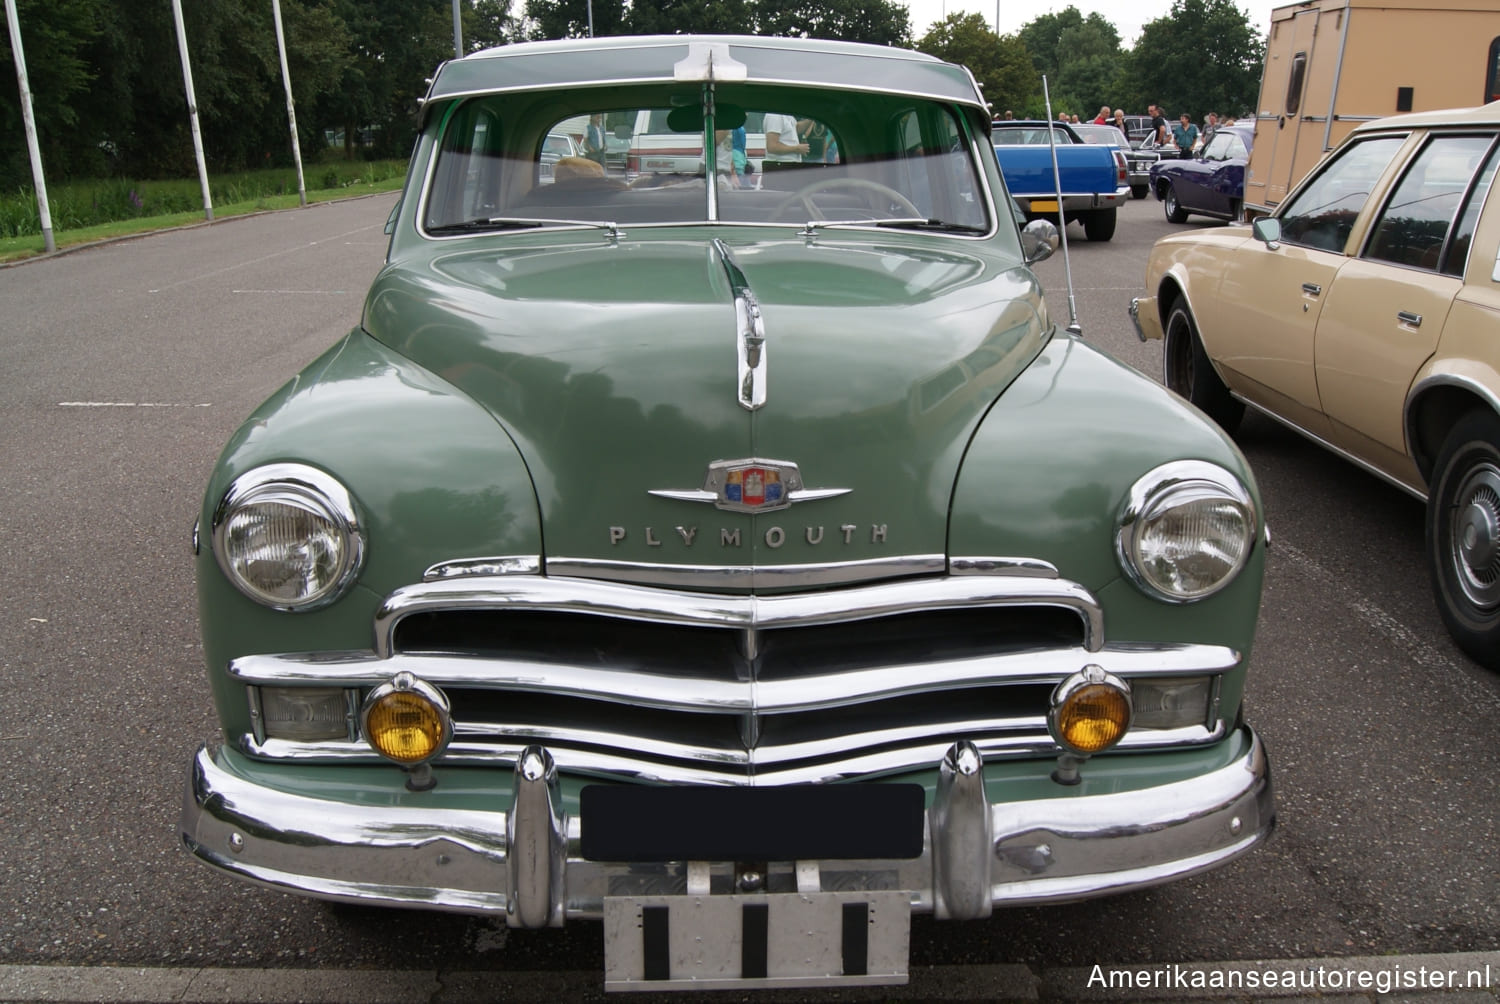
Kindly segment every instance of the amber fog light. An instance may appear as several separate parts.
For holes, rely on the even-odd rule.
[[[1053,693],[1048,718],[1049,728],[1055,741],[1072,753],[1085,756],[1100,752],[1114,746],[1125,734],[1131,723],[1132,705],[1129,685],[1096,665],[1089,665],[1060,684]]]
[[[440,754],[451,739],[453,731],[448,701],[441,691],[403,671],[370,693],[363,705],[361,713],[361,731],[367,742],[383,756],[405,767],[426,763]]]

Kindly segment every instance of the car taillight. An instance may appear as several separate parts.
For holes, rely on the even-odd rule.
[[[1122,152],[1116,150],[1114,153],[1117,169],[1117,180],[1120,186],[1127,185],[1128,173],[1128,169],[1126,160]]]

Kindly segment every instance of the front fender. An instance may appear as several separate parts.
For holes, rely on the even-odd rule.
[[[1106,635],[1111,642],[1205,642],[1228,645],[1248,656],[1260,601],[1264,555],[1264,534],[1260,532],[1249,564],[1227,588],[1205,600],[1175,605],[1148,596],[1126,578],[1116,558],[1115,538],[1128,493],[1136,481],[1161,464],[1188,459],[1207,461],[1230,471],[1245,484],[1259,513],[1259,495],[1245,459],[1221,430],[1158,384],[1078,340],[1058,336],[1008,389],[986,416],[971,442],[956,485],[950,527],[950,555],[1034,558],[1053,564],[1061,576],[1089,588],[1105,605]]]
[[[541,537],[536,496],[528,471],[510,438],[488,413],[448,384],[356,329],[262,404],[230,440],[213,470],[203,501],[197,569],[199,608],[206,656],[221,717],[230,735],[245,726],[245,702],[220,672],[231,658],[247,654],[372,648],[372,618],[385,594],[421,579],[425,570],[439,561],[462,557],[541,554]],[[352,494],[366,540],[366,560],[356,585],[328,607],[303,613],[275,612],[245,597],[222,575],[210,545],[214,512],[230,483],[238,476],[268,463],[308,464],[335,476]]]

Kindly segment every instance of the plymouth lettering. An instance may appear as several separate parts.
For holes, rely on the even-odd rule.
[[[763,539],[766,546],[775,549],[783,546],[787,538],[786,527],[772,525],[764,531]],[[741,528],[719,528],[720,547],[743,547]],[[673,529],[685,547],[692,548],[695,544],[700,527],[677,525]],[[825,538],[825,527],[821,525],[807,525],[804,529],[804,537],[808,545],[820,546]],[[885,545],[888,541],[888,524],[871,524],[869,528],[869,543]],[[616,547],[630,538],[626,527],[615,525],[608,528],[609,543]],[[844,524],[837,527],[844,545],[851,545],[861,528],[855,524]],[[655,527],[643,527],[643,540],[647,547],[661,547],[664,541],[656,536]]]

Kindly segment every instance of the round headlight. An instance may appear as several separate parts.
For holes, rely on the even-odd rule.
[[[1185,602],[1209,596],[1228,585],[1246,564],[1252,552],[1257,530],[1257,512],[1248,490],[1230,471],[1202,461],[1182,461],[1160,466],[1135,483],[1127,499],[1116,541],[1120,564],[1129,577],[1150,594],[1170,602]]]
[[[1071,752],[1086,756],[1106,750],[1123,738],[1131,723],[1132,705],[1129,685],[1096,665],[1090,665],[1061,682],[1053,693],[1048,718],[1049,728],[1054,739]]]
[[[351,497],[340,483],[321,471],[303,465],[281,464],[258,468],[233,481],[213,518],[213,550],[220,567],[237,588],[255,601],[278,610],[301,611],[323,606],[337,598],[357,576],[363,557],[363,543]]]
[[[406,672],[402,672],[370,693],[361,709],[361,733],[377,752],[400,765],[414,766],[433,759],[447,746],[453,732],[448,701],[441,691]]]

